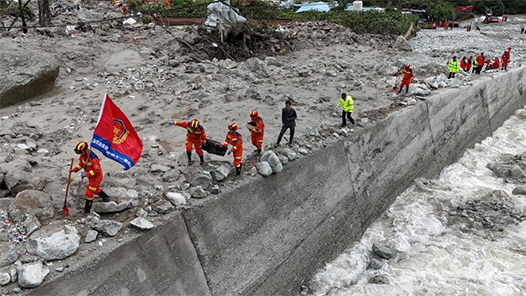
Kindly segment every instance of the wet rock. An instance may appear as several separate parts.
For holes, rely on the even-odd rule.
[[[283,166],[278,156],[272,150],[268,150],[263,154],[261,158],[261,162],[268,162],[271,168],[273,173],[279,173],[283,170]]]
[[[25,190],[17,194],[13,203],[10,204],[9,209],[9,214],[12,219],[16,222],[21,222],[27,219],[28,215],[34,215],[40,220],[49,219],[54,217],[53,203],[50,195],[46,193],[41,191],[31,190]]]
[[[29,236],[36,231],[41,228],[41,224],[38,219],[34,215],[30,215],[23,223],[23,227],[24,226],[26,230],[26,234]]]
[[[94,221],[90,224],[91,228],[100,232],[107,236],[114,236],[119,232],[122,227],[123,226],[121,222],[110,220],[96,220],[98,221]]]
[[[168,201],[166,201],[159,204],[154,207],[155,211],[162,214],[165,214],[169,212],[174,209],[174,206]]]
[[[412,48],[410,43],[402,36],[398,36],[395,42],[394,47],[397,49],[405,51],[412,51]]]
[[[98,232],[95,230],[89,230],[86,235],[85,240],[84,238],[84,243],[90,243],[96,240],[98,235]]]
[[[139,229],[143,230],[147,230],[151,229],[155,227],[155,225],[146,219],[141,217],[137,217],[130,222],[131,225]]]
[[[38,256],[46,260],[58,260],[66,258],[75,253],[79,247],[80,239],[79,235],[74,227],[69,227],[67,231],[63,229],[59,231],[55,232],[50,235],[42,230],[38,231],[32,235],[27,244],[27,249],[28,253]]]
[[[11,277],[9,273],[2,273],[4,272],[0,273],[0,285],[3,286],[4,286],[10,283],[11,281]]]
[[[106,213],[112,213],[121,212],[132,207],[132,205],[130,201],[122,201],[118,203],[114,201],[109,201],[111,202],[94,202],[92,210],[95,212],[99,214]]]
[[[196,186],[196,187],[191,188],[189,192],[190,193],[192,198],[200,199],[205,197],[208,196],[208,192],[205,190],[200,186]]]
[[[230,163],[226,162],[210,162],[206,164],[205,169],[209,172],[212,177],[212,179],[216,182],[222,181],[228,177],[232,169],[232,167]]]
[[[394,257],[394,251],[389,247],[381,243],[377,242],[374,242],[372,248],[373,253],[381,258],[385,259],[389,259]]]
[[[272,175],[273,171],[269,163],[267,162],[261,162],[256,165],[259,173],[264,176],[267,177],[271,175]]]
[[[513,188],[512,194],[517,195],[526,195],[526,186],[519,186],[514,189]]]
[[[53,89],[55,81],[59,73],[59,69],[58,60],[52,56],[46,53],[33,51],[26,48],[22,51],[14,45],[3,43],[3,50],[0,56],[0,73],[5,74],[0,76],[0,108],[14,104],[40,95]],[[8,50],[6,46],[13,49]]]
[[[383,275],[376,275],[369,279],[369,283],[374,284],[384,284],[388,285],[389,283],[389,281],[387,277]]]
[[[208,187],[212,182],[213,181],[212,177],[210,173],[206,171],[199,171],[191,172],[193,171],[189,171],[185,173],[185,177],[188,182],[189,183],[193,186],[199,186],[203,188],[208,188]]]
[[[184,205],[188,202],[186,202],[186,198],[183,194],[175,192],[168,192],[166,195],[166,199],[172,204],[175,206],[179,206]]]
[[[0,267],[2,267],[10,265],[16,262],[18,259],[20,255],[19,254],[15,249],[12,248],[4,252],[0,255]]]
[[[519,178],[523,178],[526,177],[525,173],[524,172],[519,166],[515,164],[494,163],[490,163],[486,166],[491,170],[499,177]]]
[[[374,258],[371,258],[368,265],[368,269],[377,270],[381,269],[383,266],[382,262],[381,261]]]

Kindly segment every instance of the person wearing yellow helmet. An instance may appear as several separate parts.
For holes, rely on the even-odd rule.
[[[234,165],[236,168],[236,175],[241,175],[242,161],[243,148],[242,135],[237,131],[238,127],[236,123],[231,123],[228,127],[229,130],[226,136],[225,140],[223,144],[226,148],[229,144],[233,147],[231,149],[228,153],[229,155],[233,153],[234,161]]]
[[[194,147],[200,159],[200,163],[204,165],[204,159],[202,147],[206,142],[206,136],[205,129],[200,124],[197,119],[194,119],[190,121],[177,121],[171,120],[167,123],[172,126],[178,126],[187,129],[186,147],[186,151],[188,159],[188,165],[191,165],[191,160],[192,146]]]

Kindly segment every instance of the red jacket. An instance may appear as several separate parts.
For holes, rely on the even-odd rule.
[[[402,80],[405,81],[410,81],[414,76],[412,69],[404,69],[399,73],[403,74],[403,76]]]
[[[201,140],[203,143],[206,142],[206,135],[205,130],[200,124],[196,130],[193,130],[190,126],[190,122],[182,121],[174,121],[175,125],[182,127],[186,129],[187,129],[187,139],[194,141]]]
[[[237,152],[235,151],[240,150],[241,152],[242,146],[242,138],[241,134],[236,131],[237,132],[228,132],[226,137],[225,139],[224,146],[228,146],[228,144],[232,145],[232,149],[230,150],[233,152]]]
[[[461,69],[466,70],[467,64],[466,59],[461,59],[460,64]]]
[[[485,62],[484,59],[485,58],[481,55],[477,57],[477,63],[479,67],[482,66],[484,66]]]
[[[256,124],[255,128],[251,131],[251,133],[256,134],[260,134],[264,132],[264,126],[265,128],[262,118],[258,116],[257,119],[253,120],[252,122],[256,123]]]
[[[100,164],[99,159],[95,153],[91,151],[90,152],[89,158],[86,165],[86,160],[88,157],[80,155],[79,158],[79,162],[77,166],[73,169],[76,173],[77,172],[84,168],[87,177],[90,179],[102,176],[103,174]]]
[[[498,58],[495,58],[495,60],[493,64],[493,68],[495,69],[499,69],[500,65],[500,62]]]

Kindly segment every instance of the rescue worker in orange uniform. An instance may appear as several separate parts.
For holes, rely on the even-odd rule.
[[[481,53],[476,59],[477,63],[476,74],[480,74],[481,71],[485,63],[484,53]]]
[[[510,55],[511,47],[509,47],[504,53],[501,58],[502,60],[502,70],[506,70],[507,72],[507,65],[510,61]]]
[[[256,110],[253,110],[250,115],[251,119],[251,123],[255,126],[255,128],[251,130],[251,139],[252,143],[256,148],[255,152],[259,154],[261,154],[264,135],[264,128],[265,126],[263,121]]]
[[[496,69],[498,70],[500,67],[500,62],[498,57],[495,57],[494,64],[493,62],[493,67],[491,68]]]
[[[473,59],[472,56],[470,56],[467,61],[466,68],[466,72],[470,73],[469,72],[471,68],[473,63]]]
[[[87,176],[89,182],[85,192],[86,200],[84,211],[84,213],[89,213],[91,209],[93,203],[94,195],[96,194],[102,198],[104,202],[108,202],[109,198],[105,192],[101,190],[99,186],[103,178],[103,173],[100,164],[98,156],[92,151],[88,149],[88,143],[82,141],[77,143],[74,150],[76,154],[79,154],[79,161],[78,165],[71,170],[71,172],[78,172],[83,169],[85,170],[81,174],[82,179]]]
[[[466,57],[463,57],[460,62],[460,67],[463,71],[467,71],[467,61]]]
[[[197,119],[194,119],[188,122],[184,121],[174,121],[172,120],[168,122],[169,125],[173,125],[181,127],[187,129],[187,136],[185,144],[186,144],[186,151],[188,159],[188,165],[191,165],[192,145],[194,147],[200,159],[200,164],[204,164],[204,159],[203,152],[201,148],[206,142],[206,136],[205,129],[202,127]]]
[[[228,127],[229,130],[227,134],[223,145],[228,148],[228,145],[232,145],[232,149],[228,152],[228,156],[233,153],[234,161],[234,165],[236,168],[236,175],[240,175],[242,166],[242,157],[243,149],[242,138],[241,134],[237,132],[238,127],[236,123],[231,123]]]
[[[397,75],[403,74],[403,77],[401,83],[400,88],[398,93],[401,93],[405,85],[406,89],[406,93],[408,93],[409,87],[409,86],[414,77],[414,75],[412,69],[411,69],[409,64],[405,64],[404,69],[398,72]]]

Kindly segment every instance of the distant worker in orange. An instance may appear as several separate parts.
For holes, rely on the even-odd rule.
[[[444,27],[446,31],[447,31],[449,27],[449,23],[447,20],[444,24]]]
[[[85,192],[86,201],[85,204],[84,213],[90,213],[93,202],[94,196],[96,194],[102,198],[104,202],[108,202],[109,198],[107,194],[101,190],[100,185],[103,178],[103,173],[100,164],[98,156],[92,151],[88,149],[88,143],[82,141],[77,143],[74,149],[75,153],[79,155],[79,161],[78,165],[71,170],[71,172],[78,172],[83,169],[85,171],[81,173],[82,179],[86,177],[88,178],[88,185]]]
[[[228,145],[232,145],[232,149],[228,152],[228,156],[233,153],[234,161],[234,165],[236,168],[236,175],[240,176],[242,165],[242,155],[243,151],[242,136],[241,134],[237,132],[238,127],[236,123],[231,123],[228,127],[229,130],[225,139],[224,146],[228,148]]]
[[[501,58],[502,60],[502,70],[506,70],[507,72],[507,66],[510,61],[510,55],[511,47],[508,47],[504,53]]]
[[[170,120],[167,124],[178,126],[187,129],[186,147],[186,151],[188,159],[188,165],[191,165],[192,145],[194,147],[200,159],[200,164],[204,164],[204,159],[203,152],[201,148],[206,142],[206,136],[205,129],[202,127],[197,119],[194,119],[188,122],[184,121],[176,121]]]
[[[477,57],[476,61],[477,63],[476,74],[480,74],[481,71],[485,63],[484,53],[482,53]]]
[[[168,0],[164,0],[166,1],[164,3],[166,7],[169,7],[170,6],[170,2]]]
[[[256,152],[261,155],[264,135],[264,130],[265,126],[263,121],[256,110],[253,110],[250,115],[251,119],[250,125],[256,126],[251,130],[251,139],[252,143],[256,148]]]
[[[493,62],[493,66],[492,68],[497,70],[500,69],[500,62],[498,57],[495,57],[494,64]]]
[[[467,71],[467,60],[465,56],[461,59],[460,63],[460,67],[463,71]]]
[[[403,69],[396,74],[398,75],[403,74],[403,77],[401,83],[400,88],[398,93],[401,93],[405,85],[406,89],[406,93],[408,93],[410,83],[411,83],[414,77],[414,75],[412,69],[410,68],[410,64],[405,64]]]
[[[469,72],[473,64],[473,60],[472,56],[470,56],[467,61],[466,68],[466,72],[470,73]]]

